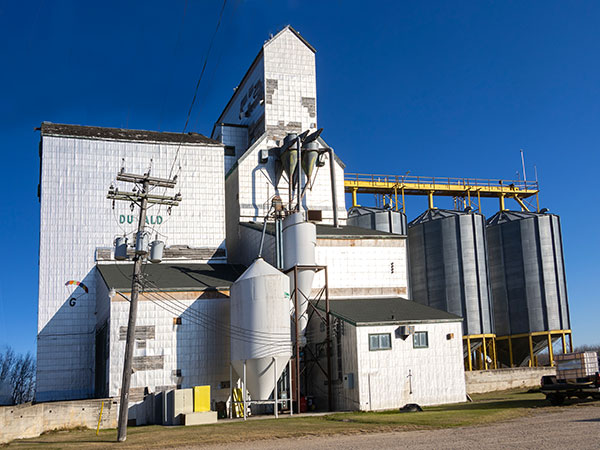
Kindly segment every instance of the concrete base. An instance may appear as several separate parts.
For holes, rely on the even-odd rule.
[[[217,422],[217,411],[208,411],[206,412],[198,412],[188,413],[184,415],[184,426],[198,425],[209,424]]]
[[[117,428],[118,403],[114,399],[90,399],[88,400],[66,401],[33,404],[29,403],[20,405],[0,407],[0,445],[15,439],[19,439],[36,437],[46,431],[83,427],[96,429],[102,408],[102,415],[100,429]]]
[[[466,390],[468,394],[490,392],[510,389],[525,388],[533,388],[540,387],[541,377],[545,375],[556,375],[556,371],[555,367],[542,367],[536,368],[521,367],[482,371],[465,371]]]

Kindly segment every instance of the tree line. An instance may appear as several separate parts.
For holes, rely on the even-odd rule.
[[[0,404],[5,403],[17,404],[29,402],[33,400],[35,388],[35,378],[36,366],[35,361],[30,352],[24,355],[15,353],[12,348],[6,347],[0,354]]]

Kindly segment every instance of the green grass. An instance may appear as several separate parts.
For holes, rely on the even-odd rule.
[[[119,445],[120,448],[165,448],[189,445],[247,442],[256,440],[308,436],[319,436],[339,434],[352,434],[368,432],[397,431],[416,429],[434,429],[464,426],[482,425],[521,417],[541,408],[549,408],[543,394],[515,391],[504,392],[473,396],[473,402],[424,408],[422,413],[400,413],[396,411],[336,413],[320,416],[298,417],[279,419],[250,420],[246,422],[223,422],[218,424],[190,427],[172,427],[150,426],[129,428],[127,441]],[[42,447],[46,449],[73,448],[102,448],[114,444],[116,440],[116,430],[102,430],[99,436],[95,436],[95,430],[73,430],[47,433],[37,438],[15,441],[8,445],[9,449],[35,448]]]
[[[425,407],[423,413],[399,413],[395,411],[347,413],[341,414],[333,414],[325,417],[329,420],[343,420],[358,423],[399,426],[412,426],[418,428],[442,428],[473,425],[481,425],[492,422],[511,419],[528,414],[535,408],[548,406],[543,395],[539,393],[532,393],[516,391],[482,395],[475,395],[472,403],[464,403],[431,407]]]

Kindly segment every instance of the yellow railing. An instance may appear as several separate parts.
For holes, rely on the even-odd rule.
[[[466,198],[470,206],[472,196],[477,197],[480,206],[480,197],[494,197],[500,199],[500,208],[504,210],[504,198],[511,198],[517,201],[523,210],[529,210],[527,206],[523,203],[523,199],[537,195],[539,191],[538,181],[488,179],[449,177],[434,177],[407,175],[386,175],[347,173],[344,180],[345,193],[351,193],[353,206],[358,206],[356,194],[377,194],[390,197],[391,203],[395,203],[396,207],[400,204],[399,195],[404,206],[404,195],[428,195],[431,209],[433,205],[433,196],[448,196]]]

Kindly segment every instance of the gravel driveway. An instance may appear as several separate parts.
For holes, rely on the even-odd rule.
[[[248,448],[263,450],[338,449],[348,450],[355,449],[382,449],[397,448],[418,449],[548,449],[600,449],[600,404],[589,404],[560,408],[550,408],[538,411],[527,417],[486,426],[467,427],[427,431],[414,431],[383,433],[368,433],[357,435],[341,435],[329,437],[316,437],[262,441],[256,441],[245,444],[214,446],[207,448],[222,449],[239,449],[244,446]]]

